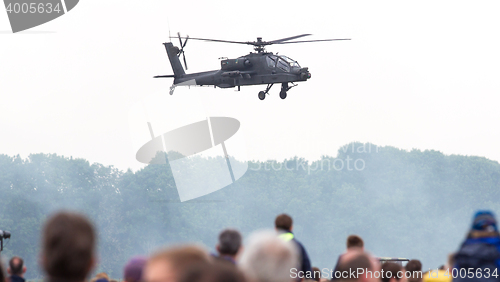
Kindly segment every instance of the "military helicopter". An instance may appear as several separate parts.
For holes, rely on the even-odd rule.
[[[298,62],[286,56],[275,54],[265,51],[265,46],[276,44],[284,44],[329,41],[348,40],[351,39],[329,39],[297,41],[290,41],[292,40],[311,35],[312,34],[303,34],[271,41],[263,41],[261,37],[257,37],[257,41],[252,41],[244,42],[212,39],[185,37],[181,37],[180,33],[177,33],[177,37],[170,36],[170,38],[178,38],[180,43],[180,48],[176,47],[170,42],[164,44],[170,62],[174,73],[173,75],[162,75],[154,76],[154,78],[174,78],[173,84],[170,88],[170,94],[172,95],[176,86],[188,86],[192,85],[201,86],[212,86],[222,88],[228,88],[237,87],[240,92],[240,86],[259,85],[267,85],[266,90],[258,92],[258,99],[264,100],[272,86],[277,83],[281,83],[280,99],[285,99],[287,96],[287,91],[298,84],[294,82],[306,81],[312,77],[307,67],[301,67]],[[233,59],[221,58],[221,69],[210,71],[186,74],[179,59],[180,55],[183,55],[184,66],[187,67],[184,50],[188,39],[195,40],[253,45],[256,52],[250,52],[249,54]]]

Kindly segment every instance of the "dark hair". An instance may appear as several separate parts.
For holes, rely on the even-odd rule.
[[[317,267],[312,267],[312,272],[313,270],[312,277],[313,277],[312,280],[315,281],[320,281],[321,277],[321,272],[319,268]]]
[[[360,268],[367,270],[369,270],[373,269],[373,266],[369,256],[365,253],[363,252],[359,252],[356,256],[346,261],[345,259],[341,259],[340,263],[339,264],[338,271],[341,273],[345,271],[350,272],[351,272],[351,270],[356,272],[357,269]],[[341,278],[342,281],[352,281],[357,280],[358,277],[353,277],[349,276],[348,278]]]
[[[219,235],[219,245],[218,250],[221,255],[236,255],[238,252],[241,246],[242,241],[242,237],[240,233],[236,230],[232,229],[227,229],[222,231]]]
[[[398,282],[402,277],[398,277],[398,272],[401,271],[402,271],[402,266],[398,264],[391,262],[387,262],[382,265],[381,269],[385,272],[381,279],[382,282],[389,282],[391,278],[395,278]]]
[[[287,230],[285,231],[290,231],[293,224],[293,220],[292,219],[289,215],[285,214],[281,214],[277,216],[275,220],[275,227],[278,229]]]
[[[418,260],[411,260],[406,264],[405,269],[405,270],[411,273],[409,278],[408,279],[409,282],[417,282],[421,281],[423,277],[422,270],[422,265],[420,261]]]
[[[364,247],[364,243],[361,237],[360,237],[356,235],[349,235],[347,239],[346,245],[348,249],[354,247],[362,248]]]
[[[95,247],[95,234],[93,226],[87,218],[79,214],[70,212],[59,212],[49,218],[44,227],[42,245],[43,263],[43,267],[46,273],[49,277],[68,281],[83,281],[87,276],[90,271],[92,261],[94,257]]]
[[[2,265],[3,265],[1,259],[0,260],[0,282],[2,282],[6,281],[5,278],[5,276]]]
[[[11,275],[15,275],[17,276],[22,275],[24,263],[22,258],[15,256],[11,258],[9,262],[9,266]]]
[[[407,271],[412,271],[410,272],[417,271],[421,271],[422,269],[422,263],[418,260],[414,260],[416,259],[412,260],[411,260],[406,264],[405,269]]]

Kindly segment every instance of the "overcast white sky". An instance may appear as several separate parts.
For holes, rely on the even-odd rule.
[[[474,155],[500,160],[498,121],[500,117],[498,107],[500,87],[499,1],[157,1],[82,0],[74,9],[64,16],[24,33],[12,34],[6,12],[0,11],[0,153],[25,157],[31,153],[50,153],[83,158],[122,169],[142,167],[135,159],[137,147],[129,129],[129,113],[133,104],[152,95],[163,95],[159,108],[165,102],[165,116],[173,122],[176,116],[199,116],[214,115],[235,117],[241,122],[241,133],[246,136],[247,158],[252,159],[282,159],[297,155],[313,160],[323,155],[335,155],[339,147],[352,141],[371,142],[378,145],[390,145],[405,149],[433,149],[449,154]],[[177,88],[173,97],[167,94],[172,79],[153,79],[152,75],[172,73],[162,42],[168,41],[168,22],[173,35],[178,31],[189,36],[242,41],[254,40],[258,36],[271,40],[306,33],[313,33],[308,39],[353,38],[349,41],[269,46],[268,50],[289,56],[310,69],[312,79],[290,90],[286,101],[278,98],[279,86],[275,86],[263,102],[256,95],[264,86],[243,87],[240,92],[229,89],[197,88]],[[251,46],[189,41],[186,50],[189,72],[219,69],[219,57],[236,57],[252,51]],[[202,102],[205,113],[201,114],[189,107],[190,103]]]

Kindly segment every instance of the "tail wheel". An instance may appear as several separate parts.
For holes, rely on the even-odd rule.
[[[285,99],[287,96],[287,92],[283,90],[281,90],[280,93],[280,97],[281,99]]]
[[[264,100],[265,98],[265,92],[263,91],[261,91],[258,93],[258,97],[260,100]]]

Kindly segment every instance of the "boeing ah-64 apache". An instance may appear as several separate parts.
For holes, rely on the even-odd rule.
[[[296,41],[290,41],[312,34],[304,34],[271,41],[262,41],[262,37],[258,37],[256,41],[243,42],[201,38],[183,37],[178,33],[178,37],[180,44],[180,48],[176,47],[170,42],[164,44],[169,59],[174,73],[173,75],[163,75],[155,76],[155,78],[174,78],[174,82],[170,89],[170,94],[172,94],[176,86],[187,86],[191,85],[204,86],[211,86],[223,88],[227,88],[238,87],[239,92],[240,86],[259,85],[267,85],[266,90],[258,92],[258,98],[263,101],[274,83],[281,83],[280,97],[284,100],[287,96],[287,91],[296,86],[295,82],[306,81],[312,76],[307,67],[301,67],[298,62],[286,56],[271,53],[265,51],[265,46],[276,44],[284,44],[329,41],[346,40],[351,39],[331,39]],[[221,69],[210,71],[186,74],[178,57],[182,54],[185,68],[187,67],[184,50],[188,39],[228,43],[232,43],[253,45],[256,52],[250,52],[249,54],[233,59],[222,58],[221,62]]]

